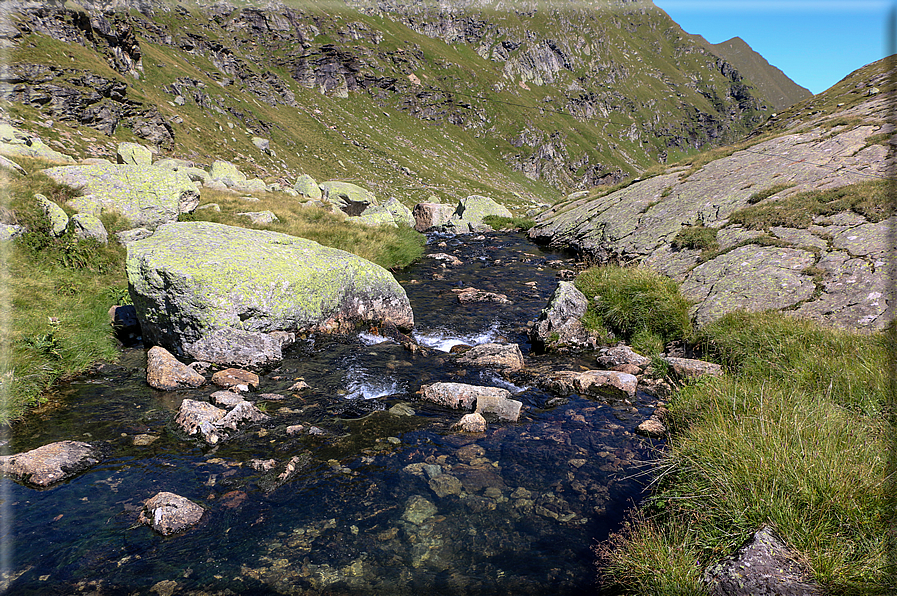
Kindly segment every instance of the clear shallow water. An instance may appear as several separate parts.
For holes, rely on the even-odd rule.
[[[588,360],[529,356],[525,333],[555,287],[561,255],[545,253],[517,236],[497,235],[481,240],[445,238],[446,247],[431,246],[429,251],[453,253],[465,264],[450,268],[431,258],[396,275],[409,294],[416,320],[415,338],[427,348],[414,354],[369,332],[350,337],[311,337],[293,347],[281,367],[263,376],[259,393],[278,393],[283,399],[258,402],[272,418],[215,447],[183,439],[171,424],[182,398],[205,399],[214,389],[165,393],[146,387],[143,350],[126,351],[120,361],[60,389],[56,406],[12,429],[12,453],[64,439],[108,441],[112,457],[70,481],[41,492],[3,480],[4,514],[13,513],[5,540],[12,547],[9,594],[247,593],[252,594],[593,594],[595,570],[591,546],[619,524],[624,509],[637,499],[642,486],[628,477],[657,443],[635,436],[632,429],[652,411],[649,399],[631,405],[602,403],[573,396],[565,401],[535,388],[527,374],[504,378],[493,371],[456,366],[447,351],[455,343],[518,342],[527,357],[527,368],[592,366]],[[420,385],[440,380],[506,387],[526,406],[518,424],[492,423],[484,436],[458,435],[449,428],[463,414],[418,401]],[[200,524],[182,535],[164,538],[135,522],[143,501],[163,489],[190,498],[208,510]],[[460,304],[454,290],[470,286],[507,295],[512,304]],[[251,461],[273,459],[279,463],[267,473],[252,468]],[[286,390],[301,377],[311,388],[297,394]],[[316,433],[287,434],[286,427],[300,424]],[[157,438],[149,445],[133,444],[140,434]],[[287,461],[298,471],[279,480]]]

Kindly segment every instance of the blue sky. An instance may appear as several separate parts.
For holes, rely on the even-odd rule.
[[[713,44],[739,36],[771,64],[779,68],[793,80],[815,94],[824,91],[858,68],[882,58],[893,51],[887,26],[896,2],[883,0],[654,0],[655,5],[661,8],[688,33],[700,34]]]

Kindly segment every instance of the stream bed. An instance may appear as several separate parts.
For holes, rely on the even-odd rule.
[[[43,491],[2,480],[3,583],[10,594],[510,594],[596,594],[594,544],[619,527],[625,511],[641,498],[640,463],[653,458],[660,442],[635,435],[634,428],[654,411],[655,398],[639,392],[633,403],[596,401],[574,395],[562,398],[532,386],[533,372],[504,377],[492,370],[458,366],[449,350],[454,344],[519,343],[529,370],[598,368],[593,358],[531,355],[526,333],[557,286],[558,271],[573,268],[565,255],[544,250],[515,233],[474,237],[430,237],[427,252],[454,255],[461,263],[429,257],[395,275],[407,292],[415,314],[415,338],[423,348],[414,353],[368,329],[354,336],[307,336],[288,350],[280,367],[262,375],[259,389],[249,396],[270,418],[215,446],[184,437],[172,423],[183,398],[207,400],[215,387],[161,393],[147,386],[144,349],[125,349],[118,361],[59,388],[52,405],[12,428],[6,452],[17,453],[59,440],[107,441],[111,457],[75,478]],[[420,401],[419,387],[437,380],[507,388],[525,405],[518,423],[491,421],[485,434],[465,434],[450,429],[463,413]],[[187,497],[207,510],[198,525],[179,535],[164,538],[136,521],[144,501],[161,490]],[[457,290],[471,288],[506,295],[511,303],[459,301]],[[301,379],[310,387],[301,391],[288,390]]]

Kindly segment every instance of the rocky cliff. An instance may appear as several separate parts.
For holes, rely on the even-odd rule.
[[[415,202],[433,196],[455,199],[476,193],[539,201],[573,190],[621,181],[653,165],[701,149],[733,141],[767,118],[766,102],[736,68],[697,43],[650,2],[618,2],[587,9],[566,1],[515,3],[511,8],[496,2],[423,3],[351,0],[346,4],[298,2],[237,5],[159,0],[85,0],[80,2],[16,0],[0,28],[0,43],[7,48],[11,66],[0,75],[0,95],[7,103],[7,116],[20,126],[44,125],[53,141],[80,156],[112,155],[116,139],[150,141],[161,153],[202,162],[221,155],[265,178],[309,173],[319,179],[365,179],[380,193]],[[252,136],[270,141],[263,152],[252,144]]]
[[[642,263],[683,282],[684,294],[695,302],[693,313],[700,325],[738,308],[753,310],[782,309],[838,327],[881,329],[895,316],[890,281],[892,257],[890,231],[896,222],[888,184],[894,165],[891,141],[895,129],[889,115],[895,92],[895,69],[890,60],[882,60],[855,72],[828,91],[796,105],[765,125],[748,141],[698,161],[682,163],[661,174],[608,193],[588,196],[556,206],[541,216],[530,237],[555,246],[572,248],[599,260]]]

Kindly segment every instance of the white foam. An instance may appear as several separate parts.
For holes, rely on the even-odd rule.
[[[490,328],[477,334],[467,335],[458,334],[448,330],[435,330],[427,332],[413,331],[413,338],[421,345],[444,352],[449,352],[453,346],[464,345],[474,346],[492,342],[497,337],[498,331],[498,322],[492,324]]]
[[[346,391],[345,399],[375,399],[405,392],[405,387],[394,378],[387,376],[375,376],[369,371],[359,366],[350,366],[346,376],[348,381]]]
[[[521,387],[516,385],[492,372],[480,371],[480,377],[485,385],[488,386],[504,388],[514,395],[521,393],[529,389],[529,387]]]
[[[359,340],[366,345],[370,346],[375,345],[382,343],[389,342],[395,343],[392,339],[371,333],[366,331],[358,334]]]

